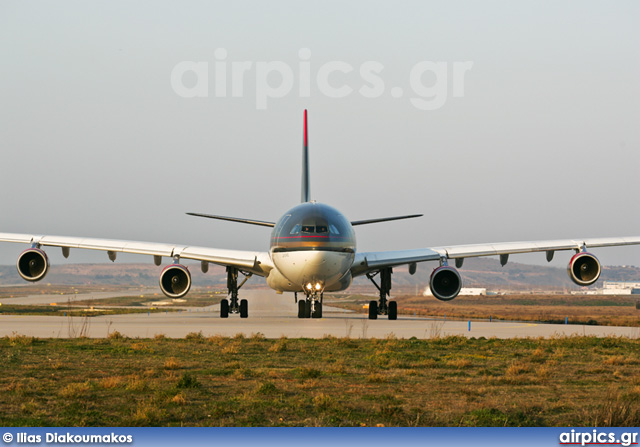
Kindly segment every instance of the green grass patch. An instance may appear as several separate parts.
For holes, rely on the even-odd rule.
[[[205,337],[195,332],[185,339],[131,339],[115,332],[105,339],[40,339],[18,335],[0,338],[0,361],[7,366],[0,378],[0,426],[375,426],[565,426],[640,425],[640,381],[637,370],[640,359],[640,341],[623,338],[567,337],[548,339],[468,339],[458,336],[427,340],[383,339],[284,339]]]

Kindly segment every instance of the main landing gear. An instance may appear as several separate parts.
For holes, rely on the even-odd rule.
[[[298,301],[297,292],[295,292],[295,299],[298,305],[298,318],[322,318],[323,293],[311,295],[305,296],[307,297]]]
[[[229,314],[239,313],[241,318],[248,318],[248,302],[246,299],[238,300],[238,291],[252,275],[252,273],[245,273],[233,267],[226,267],[227,275],[227,287],[230,295],[230,299],[223,299],[220,304],[220,318],[228,318]],[[244,280],[238,286],[238,272],[245,276]]]
[[[378,315],[387,315],[389,320],[397,320],[397,305],[396,301],[388,301],[387,297],[390,297],[392,267],[387,267],[375,272],[366,274],[367,278],[374,284],[379,291],[379,301],[372,300],[369,304],[369,319],[377,319]],[[380,275],[380,285],[378,285],[374,279],[376,275]]]

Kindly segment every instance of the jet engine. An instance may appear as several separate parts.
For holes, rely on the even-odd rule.
[[[31,248],[22,252],[18,258],[17,263],[17,268],[18,272],[23,279],[34,282],[43,279],[47,274],[49,267],[49,263],[47,255],[43,250],[36,248]]]
[[[162,291],[168,298],[180,298],[186,295],[190,289],[191,285],[191,276],[188,268],[180,264],[173,264],[164,268],[160,275],[159,282]]]
[[[460,292],[462,285],[461,277],[455,268],[448,266],[441,266],[433,270],[430,279],[430,288],[433,296],[442,301],[448,301],[454,299]]]
[[[589,286],[597,281],[601,273],[601,265],[597,258],[593,254],[586,252],[580,252],[573,256],[570,261],[567,268],[569,276],[573,282],[580,286]]]

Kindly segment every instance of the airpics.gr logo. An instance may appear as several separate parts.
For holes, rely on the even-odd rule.
[[[175,64],[171,73],[171,85],[174,92],[182,98],[208,98],[211,94],[217,98],[242,98],[255,87],[255,103],[257,109],[266,109],[270,101],[294,94],[301,98],[308,98],[316,93],[332,99],[344,98],[357,94],[365,98],[380,98],[387,94],[396,99],[405,98],[405,89],[399,85],[388,87],[382,74],[386,66],[377,61],[366,61],[356,67],[344,61],[329,61],[315,65],[311,60],[311,51],[307,48],[300,49],[295,67],[285,61],[229,61],[227,49],[219,48],[214,51],[213,70],[208,61],[182,61]],[[409,102],[418,109],[427,111],[436,110],[444,106],[450,95],[454,98],[464,97],[465,74],[473,67],[473,62],[418,61],[412,66],[408,74]]]
[[[619,445],[626,447],[638,444],[637,439],[638,433],[628,432],[621,433],[618,435],[613,432],[599,432],[595,429],[589,432],[577,432],[573,429],[569,432],[561,433],[559,437],[559,445],[580,445],[584,446],[589,445]]]

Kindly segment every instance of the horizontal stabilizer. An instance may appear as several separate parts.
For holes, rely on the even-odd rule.
[[[414,215],[409,215],[390,217],[381,218],[364,220],[354,221],[351,222],[352,226],[368,224],[375,223],[390,221],[405,219],[414,218],[423,216],[423,214],[412,214]]]
[[[276,223],[272,222],[262,221],[256,220],[231,217],[222,216],[206,214],[194,213],[185,213],[188,215],[207,218],[237,222],[248,224],[263,226],[270,227],[274,227]]]

